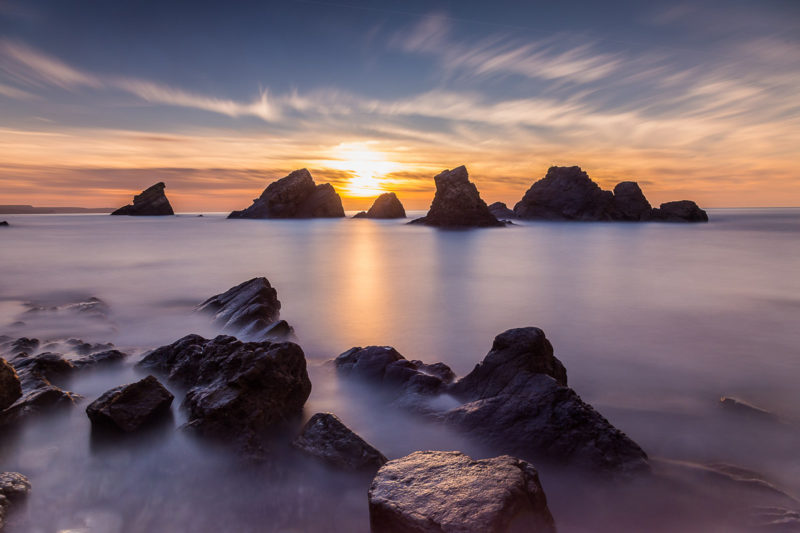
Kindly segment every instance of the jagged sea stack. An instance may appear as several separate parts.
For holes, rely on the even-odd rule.
[[[174,215],[174,212],[164,192],[166,186],[163,182],[159,182],[146,189],[134,197],[133,203],[122,207],[111,213],[111,215],[150,216],[161,216]]]
[[[253,203],[250,207],[239,211],[234,211],[227,217],[232,219],[241,218],[263,219],[268,218],[322,218],[345,217],[341,199],[331,184],[316,184],[308,170],[304,168],[292,172],[285,177],[271,183]]]
[[[377,197],[370,209],[367,211],[361,211],[352,218],[392,219],[395,218],[405,218],[406,214],[402,204],[393,191],[388,193],[384,193]]]
[[[489,227],[496,227],[505,226],[489,210],[488,206],[481,198],[476,186],[468,180],[467,168],[463,165],[451,170],[446,170],[435,176],[436,192],[428,214],[424,217],[412,221],[412,223],[448,228]]]

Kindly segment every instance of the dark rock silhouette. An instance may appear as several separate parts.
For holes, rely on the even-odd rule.
[[[4,528],[8,511],[12,506],[18,503],[26,497],[31,492],[31,484],[27,477],[17,472],[0,472],[0,532]]]
[[[304,354],[299,345],[289,342],[277,343],[267,342],[243,342],[233,337],[221,335],[210,341],[198,335],[188,335],[172,344],[153,350],[137,364],[142,367],[165,373],[170,381],[188,388],[183,404],[189,415],[187,426],[204,435],[239,441],[246,445],[256,445],[266,428],[283,421],[300,412],[311,390]]]
[[[692,201],[669,202],[656,209],[652,209],[637,183],[628,181],[617,184],[613,192],[602,190],[579,166],[567,167],[558,167],[554,166],[549,168],[545,177],[534,183],[514,208],[514,212],[519,218],[535,220],[615,221],[647,221],[704,222],[708,220],[707,214]]]
[[[224,329],[237,335],[246,340],[285,340],[293,334],[292,328],[284,321],[279,321],[281,304],[277,297],[277,293],[265,277],[257,277],[242,283],[223,293],[213,296],[198,306],[197,311],[211,314],[218,325]]]
[[[148,376],[137,382],[117,387],[106,392],[86,407],[86,412],[94,426],[107,429],[114,429],[126,432],[133,432],[146,425],[153,423],[168,411],[174,397],[154,376]]]
[[[708,222],[707,212],[699,208],[695,202],[688,200],[681,201],[677,201],[662,203],[659,208],[653,210],[651,216],[653,220],[669,222]]]
[[[516,219],[517,215],[502,202],[496,202],[488,206],[489,211],[499,220],[509,220]]]
[[[365,218],[382,219],[405,218],[406,214],[402,204],[394,192],[384,193],[377,197],[373,204],[368,211],[362,211],[356,214],[353,218]]]
[[[371,470],[375,471],[388,461],[385,456],[342,423],[340,419],[331,413],[316,413],[306,424],[301,433],[292,443],[294,447],[331,465],[340,468],[350,470]]]
[[[0,411],[1,411],[13,404],[22,394],[22,389],[19,378],[14,368],[4,359],[0,357]]]
[[[255,199],[250,207],[239,211],[234,211],[227,217],[232,219],[239,218],[290,218],[345,217],[344,210],[339,196],[331,184],[324,184],[316,185],[311,175],[307,169],[300,169],[292,172],[285,177],[271,183],[263,192],[260,197]]]
[[[423,224],[446,228],[495,227],[505,226],[489,210],[486,204],[481,198],[475,185],[469,181],[466,166],[461,166],[451,170],[446,170],[435,176],[436,191],[434,199],[426,216],[412,221],[413,224]]]
[[[164,192],[166,185],[162,182],[158,182],[134,197],[133,203],[122,207],[111,213],[111,215],[150,216],[161,216],[174,215],[174,212]]]
[[[0,227],[7,227],[11,225],[7,222],[9,221],[0,221]]]
[[[337,371],[374,382],[392,402],[439,419],[472,435],[495,450],[530,460],[544,460],[584,469],[625,475],[649,471],[647,456],[639,446],[611,424],[567,386],[566,369],[553,354],[552,347],[540,328],[509,329],[496,337],[491,350],[472,372],[460,380],[452,384],[452,373],[444,364],[430,365],[409,361],[390,347],[353,348],[335,359]],[[446,411],[432,411],[429,400],[444,393],[458,399],[462,404]]]
[[[437,533],[448,532],[471,533],[525,531],[555,533],[554,521],[547,504],[547,500],[536,470],[531,464],[507,455],[489,459],[475,460],[458,451],[417,451],[405,457],[389,461],[377,473],[368,491],[371,532],[376,533]]]

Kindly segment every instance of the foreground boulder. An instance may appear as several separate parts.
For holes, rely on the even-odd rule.
[[[23,499],[30,493],[31,487],[30,481],[22,474],[15,472],[0,472],[0,531],[4,528],[8,512],[11,506]]]
[[[270,184],[263,192],[260,197],[255,199],[250,207],[239,211],[234,211],[227,217],[232,219],[241,218],[252,218],[256,219],[273,218],[292,218],[345,217],[341,199],[331,184],[316,185],[308,169],[299,169]]]
[[[59,353],[45,352],[34,356],[30,356],[24,353],[18,355],[10,361],[19,378],[23,394],[11,405],[0,412],[0,425],[15,422],[24,417],[57,407],[73,405],[81,396],[62,389],[51,381],[65,379],[75,368],[74,364]]]
[[[0,411],[1,411],[13,404],[22,394],[22,390],[19,378],[14,368],[4,359],[0,357]]]
[[[691,201],[671,202],[664,204],[658,209],[653,209],[647,200],[636,182],[628,181],[617,184],[613,192],[602,190],[579,166],[565,167],[554,166],[549,168],[545,177],[534,183],[514,208],[514,213],[521,219],[546,220],[602,221],[651,221],[704,222],[708,220],[706,213]]]
[[[361,211],[352,218],[392,219],[395,218],[405,218],[406,214],[402,204],[394,192],[388,192],[378,196],[368,211]]]
[[[368,493],[371,529],[373,533],[448,533],[555,532],[554,522],[535,468],[527,462],[508,456],[475,461],[461,452],[419,451],[402,458],[390,461],[379,470],[372,483]]]
[[[292,328],[284,321],[279,321],[281,304],[277,297],[277,293],[265,277],[257,277],[240,284],[221,294],[213,296],[198,306],[197,311],[211,314],[214,318],[215,323],[224,329],[248,340],[283,340],[292,334]]]
[[[153,185],[134,197],[133,203],[122,207],[111,213],[111,215],[150,216],[159,216],[174,215],[174,212],[164,192],[166,186],[162,181]]]
[[[154,376],[148,376],[138,382],[117,387],[106,392],[86,408],[86,412],[94,426],[107,429],[114,429],[126,432],[132,432],[144,426],[154,422],[168,412],[174,397]]]
[[[335,467],[350,470],[376,470],[388,461],[385,456],[342,423],[340,419],[331,413],[316,413],[306,424],[301,433],[292,443],[294,447],[308,454],[318,458]]]
[[[567,386],[567,374],[563,364],[554,356],[552,346],[541,329],[532,327],[508,330],[496,337],[491,350],[469,375],[453,383],[452,372],[443,364],[429,365],[407,360],[390,347],[354,348],[338,356],[334,363],[341,374],[357,376],[379,385],[382,392],[389,395],[392,402],[435,417],[471,435],[494,450],[527,459],[568,465],[581,469],[626,475],[649,471],[647,455],[637,444],[616,428]],[[457,399],[461,404],[447,410],[431,411],[431,405],[452,405],[445,401],[438,403],[429,400],[440,395]]]
[[[152,351],[140,361],[139,366],[167,374],[169,381],[188,388],[183,404],[189,415],[187,426],[204,435],[244,441],[248,443],[256,442],[268,427],[288,419],[301,411],[311,390],[304,354],[299,345],[289,342],[243,342],[233,337],[222,335],[210,340],[197,335],[189,335],[171,344]]]
[[[516,219],[517,217],[513,210],[508,208],[505,203],[501,202],[496,202],[488,206],[489,211],[499,220],[509,220]]]
[[[489,210],[486,204],[481,198],[476,186],[469,181],[466,166],[461,166],[451,170],[446,170],[435,176],[436,191],[434,199],[426,216],[412,221],[412,223],[448,228],[485,227],[496,227],[505,226]]]

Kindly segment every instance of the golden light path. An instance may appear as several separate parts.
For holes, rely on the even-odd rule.
[[[344,191],[347,196],[356,197],[368,197],[375,196],[388,191],[384,188],[384,184],[380,178],[401,168],[397,163],[387,160],[384,154],[369,147],[376,142],[366,141],[368,142],[356,142],[342,143],[332,148],[330,159],[324,162],[328,167],[347,172],[352,176]]]

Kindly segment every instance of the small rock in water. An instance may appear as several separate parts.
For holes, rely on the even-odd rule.
[[[3,220],[5,221],[0,221],[0,227],[7,227],[11,225],[7,222],[8,221]]]
[[[488,206],[490,212],[499,220],[510,220],[518,218],[514,211],[508,208],[506,204],[502,202],[496,202]]]
[[[31,490],[31,482],[23,475],[16,472],[0,472],[0,531],[4,528],[8,512],[11,506],[18,502],[29,494]]]
[[[175,215],[171,205],[164,192],[166,185],[162,182],[158,182],[134,197],[133,203],[122,207],[111,213],[111,215],[146,216],[164,216]]]
[[[353,218],[391,219],[398,218],[405,218],[406,214],[403,205],[397,197],[395,193],[394,192],[384,193],[377,197],[373,204],[368,211],[363,211],[355,215]]]
[[[399,459],[389,461],[377,473],[368,492],[371,529],[373,533],[448,533],[555,532],[555,524],[536,470],[530,463],[508,456],[502,456],[489,459],[475,460],[460,452],[430,451],[419,451]]]
[[[750,417],[757,418],[764,420],[777,421],[777,416],[766,410],[739,399],[731,397],[727,397],[723,396],[720,400],[720,406],[725,409],[726,412],[733,413]]]
[[[708,222],[708,216],[706,212],[697,206],[695,202],[688,200],[677,201],[662,203],[658,209],[653,209],[651,217],[654,220],[669,222]]]
[[[154,376],[149,376],[135,383],[117,387],[106,392],[86,408],[87,415],[95,426],[105,428],[114,428],[127,432],[131,432],[155,421],[162,415],[168,412],[174,397]]]
[[[351,470],[376,470],[388,461],[385,456],[342,423],[340,419],[331,413],[316,413],[306,424],[301,433],[293,442],[293,446],[336,467]]]

